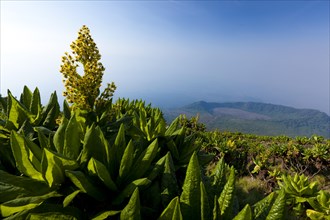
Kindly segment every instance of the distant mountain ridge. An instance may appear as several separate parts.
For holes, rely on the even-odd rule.
[[[200,118],[200,122],[205,123],[208,130],[212,130],[217,129],[223,131],[228,131],[250,133],[261,135],[276,135],[299,136],[310,136],[314,134],[330,138],[330,116],[317,110],[309,109],[298,109],[286,106],[254,102],[234,102],[220,103],[200,101],[183,107],[169,110],[164,110],[164,115],[167,120],[172,120],[180,114],[184,114],[188,117],[195,116],[199,113]]]

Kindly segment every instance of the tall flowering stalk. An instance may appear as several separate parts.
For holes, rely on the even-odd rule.
[[[92,111],[95,105],[101,105],[112,97],[116,87],[114,83],[109,83],[104,91],[100,96],[100,88],[102,81],[102,79],[105,69],[101,62],[100,63],[101,56],[95,43],[90,34],[90,31],[88,27],[84,25],[78,33],[78,38],[70,46],[72,50],[72,55],[66,52],[62,59],[62,64],[60,70],[64,77],[65,90],[63,93],[69,103],[73,103],[73,107],[89,111]],[[81,76],[77,71],[79,64],[81,64],[85,73]]]

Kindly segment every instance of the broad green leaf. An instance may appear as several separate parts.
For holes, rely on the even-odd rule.
[[[185,137],[184,142],[184,143],[176,146],[181,146],[177,149],[179,150],[180,159],[179,160],[180,164],[185,164],[189,161],[191,156],[193,152],[198,151],[198,148],[201,147],[197,144],[195,144],[195,139],[194,135],[189,135],[191,136]]]
[[[125,149],[123,156],[121,160],[119,171],[119,176],[121,180],[125,179],[128,175],[132,167],[133,162],[134,158],[134,146],[132,140],[128,143],[128,144],[126,148]]]
[[[49,193],[41,196],[27,197],[14,199],[4,203],[0,204],[0,212],[3,217],[6,217],[18,212],[20,212],[26,210],[32,209],[40,205],[47,199],[53,197],[59,197],[60,195],[56,192],[51,192]]]
[[[75,113],[74,113],[70,119],[65,130],[64,146],[63,151],[63,155],[64,155],[72,159],[77,159],[80,153],[81,149],[81,143],[83,139],[84,133],[83,128],[83,124],[84,122],[82,118]]]
[[[156,156],[158,149],[158,139],[155,139],[141,154],[132,168],[129,176],[129,180],[132,180],[141,178],[146,172],[149,169],[152,162]]]
[[[121,211],[117,211],[111,210],[113,211],[107,211],[103,212],[92,218],[92,220],[101,220],[108,219],[108,217],[114,216],[119,214],[120,212],[121,214]]]
[[[93,183],[92,184],[88,178],[87,180],[87,178],[83,172],[79,171],[72,171],[66,170],[65,172],[66,176],[70,179],[75,186],[83,192],[86,193],[92,197],[99,201],[103,201],[105,199],[106,195],[101,192],[97,187],[95,187]]]
[[[113,204],[116,205],[121,204],[124,200],[126,198],[130,196],[137,187],[138,187],[141,189],[143,189],[147,187],[151,184],[151,181],[147,178],[140,178],[142,179],[138,179],[132,182],[128,185],[126,186],[124,190],[122,190],[120,194],[113,200]]]
[[[231,167],[230,174],[230,175],[227,182],[224,187],[223,191],[222,191],[218,200],[219,203],[220,213],[221,216],[225,216],[226,214],[230,214],[231,212],[233,197],[235,182],[235,171],[233,167]]]
[[[65,118],[70,119],[71,117],[71,112],[70,107],[67,101],[65,100],[67,99],[64,99],[63,104],[63,114]]]
[[[58,158],[54,157],[47,149],[45,149],[43,158],[42,165],[43,170],[42,171],[47,182],[50,188],[51,187],[56,186],[64,182],[65,179],[64,172],[63,168],[59,165],[59,161]]]
[[[111,145],[109,156],[109,166],[108,166],[111,176],[115,176],[114,177],[119,175],[118,170],[119,172],[121,162],[125,149],[126,145],[125,136],[125,128],[123,123],[121,124],[115,140],[115,142],[112,147]]]
[[[232,219],[235,220],[252,220],[252,213],[251,208],[249,204],[246,204],[244,208]]]
[[[116,150],[116,159],[118,160],[117,163],[119,165],[123,156],[126,147],[125,132],[125,128],[124,124],[121,124],[113,146]]]
[[[65,178],[65,175],[64,170],[73,170],[79,167],[75,160],[72,160],[68,158],[66,158],[58,154],[52,152],[46,148],[44,148],[44,153],[42,163],[42,172],[49,185],[49,187],[52,187],[60,184],[64,182]]]
[[[204,183],[201,180],[200,184],[201,198],[200,196],[201,202],[201,220],[206,220],[210,219],[210,213],[211,215],[210,209],[209,202],[207,194]]]
[[[141,219],[140,210],[140,203],[139,194],[139,190],[140,189],[136,188],[133,193],[128,203],[125,208],[121,211],[120,218],[120,219],[135,220],[139,220]]]
[[[166,144],[166,145],[175,159],[178,160],[179,160],[180,157],[179,154],[177,147],[174,141],[172,140],[174,139],[168,139],[167,143]]]
[[[269,211],[271,207],[275,196],[275,192],[273,192],[255,204],[253,206],[254,219],[256,220],[260,220],[265,219],[268,214]]]
[[[280,190],[280,191],[271,208],[266,218],[266,220],[279,220],[283,219],[284,211],[286,203],[286,194],[284,190]]]
[[[91,158],[89,162],[87,167],[88,169],[88,171],[91,176],[95,176],[99,178],[110,190],[117,191],[117,187],[113,181],[108,171],[107,170],[106,166],[97,160],[93,158]]]
[[[201,176],[200,169],[196,152],[194,152],[190,160],[187,168],[186,175],[183,185],[182,189],[182,193],[180,197],[180,204],[182,212],[182,214],[184,219],[200,219],[201,217],[201,195],[200,188]]]
[[[150,172],[148,176],[148,179],[152,181],[156,178],[163,173],[164,168],[165,160],[167,156],[167,153],[166,155],[159,159],[153,167],[153,168]],[[169,152],[168,153],[169,155]]]
[[[72,201],[81,191],[80,190],[76,190],[70,194],[68,196],[67,195],[63,201],[63,207],[67,207]]]
[[[18,169],[24,174],[34,179],[43,181],[44,180],[41,173],[38,171],[42,167],[35,167],[31,160],[29,159],[31,158],[35,159],[34,156],[31,151],[29,153],[28,147],[25,140],[24,141],[24,137],[21,136],[14,131],[12,131],[10,141],[11,139],[11,146],[12,150]],[[40,166],[40,161],[39,164]]]
[[[213,178],[213,180],[212,185],[215,190],[215,194],[219,195],[223,188],[225,184],[225,166],[224,157],[222,157],[218,162],[212,174]]]
[[[36,196],[40,195],[47,194],[50,190],[46,183],[22,176],[18,176],[10,174],[4,171],[0,170],[0,203],[1,203],[12,200],[17,198],[31,196]]]
[[[30,159],[35,166],[36,167],[40,168],[42,156],[42,149],[34,143],[34,142],[27,138],[23,137],[25,141],[29,155],[30,155]]]
[[[159,220],[182,220],[183,218],[181,212],[179,200],[179,199],[178,195],[177,197],[173,198],[166,208],[164,210],[161,215],[158,219]]]
[[[49,101],[47,105],[44,109],[42,113],[43,117],[42,119],[43,123],[43,126],[48,127],[46,128],[54,129],[56,125],[56,120],[60,112],[60,105],[59,107],[56,91],[53,93],[52,93]]]
[[[8,91],[8,110],[9,108],[8,115],[8,121],[12,123],[16,128],[17,129],[19,129],[24,122],[24,121],[28,119],[31,123],[34,119],[34,115],[27,110],[17,99],[13,97],[10,91]]]
[[[160,114],[159,117],[159,122],[155,130],[156,130],[157,134],[163,136],[165,135],[166,129],[166,123],[161,116]]]
[[[32,100],[32,91],[26,86],[24,86],[23,93],[22,93],[20,98],[20,102],[24,104],[26,108],[30,109],[31,104]]]
[[[88,128],[87,128],[84,140],[83,148],[80,160],[82,164],[83,163],[87,163],[90,159],[92,157],[104,164],[107,165],[109,162],[109,148],[107,140],[106,140],[102,131],[99,126],[95,126],[95,124],[92,124],[92,126]]]
[[[175,197],[179,195],[179,189],[175,173],[175,169],[173,161],[170,152],[168,152],[165,158],[164,171],[161,177],[161,195],[163,206],[167,206],[168,203]]]
[[[36,129],[37,130],[38,138],[38,139],[40,146],[41,149],[46,148],[50,149],[48,148],[50,148],[50,144],[49,140],[45,135],[40,129]]]
[[[320,212],[315,210],[309,209],[307,209],[306,212],[307,217],[308,217],[312,220],[330,220],[330,215],[328,215],[325,213]]]
[[[180,118],[178,117],[174,120],[173,120],[169,127],[167,129],[165,133],[166,136],[170,136],[174,134],[175,132],[176,130],[177,132],[180,122],[179,124],[180,120],[179,120]]]
[[[43,213],[31,213],[28,215],[26,220],[54,220],[58,219],[65,220],[79,220],[78,218],[72,215],[66,214],[59,212],[47,212]]]
[[[25,139],[29,139],[32,140],[34,137],[35,132],[33,127],[29,121],[30,120],[25,120],[17,132],[18,133],[25,137]],[[11,130],[15,130],[17,129],[13,129]]]
[[[23,219],[25,220],[29,220],[33,219],[40,220],[48,219],[52,220],[61,219],[68,219],[73,220],[86,219],[84,218],[83,217],[83,213],[78,208],[72,207],[64,207],[60,204],[57,204],[44,202],[44,203],[37,207],[31,210],[29,210],[27,216]]]
[[[31,101],[31,105],[29,106],[30,110],[32,113],[32,114],[36,115],[36,119],[38,119],[40,115],[41,111],[41,102],[40,93],[38,88],[36,88],[33,93],[32,99]]]
[[[54,137],[53,139],[54,145],[58,153],[63,154],[63,151],[65,139],[65,133],[68,123],[68,119],[64,118],[63,118],[62,122],[54,135]]]
[[[212,212],[213,216],[213,220],[220,220],[221,213],[220,215],[220,209],[217,195],[214,195],[214,199],[213,214]]]

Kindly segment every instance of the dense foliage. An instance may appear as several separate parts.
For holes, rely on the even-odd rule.
[[[272,159],[267,151],[275,148],[269,145],[269,141],[262,142],[261,137],[248,141],[238,134],[214,133],[207,133],[204,126],[198,123],[197,118],[189,119],[180,116],[167,125],[161,111],[146,104],[142,101],[130,101],[126,99],[120,99],[115,102],[109,97],[102,99],[101,105],[97,101],[96,93],[90,93],[90,98],[82,96],[83,100],[93,100],[83,104],[77,95],[72,101],[73,106],[64,101],[61,112],[56,93],[52,94],[47,105],[42,107],[38,89],[32,91],[26,87],[18,100],[9,92],[6,98],[0,97],[0,216],[5,219],[237,219],[285,219],[292,218],[329,219],[330,207],[330,193],[307,178],[314,172],[314,167],[299,171],[289,169],[289,163],[276,175],[272,174],[277,181],[271,192],[265,192],[259,200],[252,202],[243,202],[243,196],[239,178],[247,173],[252,175],[262,171],[265,167],[276,166],[277,164],[268,165]],[[311,139],[289,140],[282,140],[287,148],[281,148],[276,158],[289,159],[288,152],[295,153],[295,157],[311,162],[320,160],[321,166],[317,172],[327,175],[329,142],[318,136]],[[92,40],[88,34],[80,35],[87,30],[84,26],[79,35],[85,46],[90,44]],[[312,150],[310,156],[306,157],[306,150],[294,151],[300,143]],[[262,160],[262,164],[254,164],[250,169],[248,157],[253,161]],[[91,53],[95,54],[93,50],[86,50],[86,56]],[[275,173],[275,168],[266,170]],[[318,149],[322,149],[319,154],[315,153]]]

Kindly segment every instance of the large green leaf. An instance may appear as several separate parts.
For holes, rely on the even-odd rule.
[[[122,212],[120,211],[110,210],[112,211],[105,211],[96,215],[96,216],[91,219],[94,220],[102,220],[107,219],[112,216],[118,215],[118,214]]]
[[[44,126],[50,129],[54,129],[56,125],[56,120],[60,112],[60,108],[57,97],[56,91],[53,93],[52,93],[49,101],[47,105],[44,109],[42,113],[43,117],[42,119],[43,123],[43,127]]]
[[[99,161],[105,165],[107,166],[109,163],[109,148],[107,140],[106,140],[102,131],[99,126],[95,126],[95,124],[91,124],[93,125],[87,129],[84,139],[83,149],[82,152],[81,157],[80,159],[81,163],[87,163],[90,159],[92,157]]]
[[[50,187],[56,186],[64,182],[65,178],[65,170],[73,170],[77,168],[79,166],[76,161],[68,158],[66,158],[59,154],[57,154],[51,151],[44,147],[44,151],[42,163],[42,172],[44,176]]]
[[[220,213],[220,209],[217,195],[214,195],[214,202],[213,211],[212,216],[213,214],[213,220],[220,220],[220,215],[221,217]]]
[[[75,190],[75,191],[66,196],[64,200],[63,201],[63,207],[67,207],[73,200],[81,191],[82,190]]]
[[[66,170],[65,172],[66,176],[70,179],[75,186],[83,192],[86,193],[92,197],[99,201],[103,201],[106,197],[106,195],[101,191],[92,183],[90,181],[85,175],[83,172],[79,171],[72,171]]]
[[[193,153],[194,152],[199,150],[197,149],[201,146],[195,143],[195,139],[194,135],[190,135],[190,136],[184,138],[184,142],[181,144],[177,144],[179,152],[180,158],[179,160],[180,164],[185,164],[189,161],[191,156]]]
[[[196,152],[194,152],[190,160],[187,168],[186,175],[183,185],[182,189],[182,193],[180,197],[180,204],[182,212],[182,214],[184,219],[200,219],[201,217],[201,195],[200,188],[201,176],[200,169]]]
[[[6,217],[18,212],[20,212],[26,210],[32,209],[40,205],[47,199],[53,197],[55,197],[62,196],[56,192],[50,192],[50,193],[40,196],[26,197],[14,199],[4,203],[0,204],[0,210],[1,216]]]
[[[253,206],[253,211],[254,219],[256,220],[260,220],[265,219],[268,214],[271,207],[273,203],[273,201],[275,197],[275,192],[273,192],[255,204]]]
[[[64,155],[72,159],[77,159],[81,151],[82,144],[81,143],[83,139],[84,135],[84,129],[83,127],[85,122],[83,118],[76,113],[74,113],[70,119],[65,130],[64,146],[63,151],[63,155]]]
[[[201,198],[200,196],[201,202],[201,220],[206,220],[210,219],[210,213],[211,215],[210,209],[209,202],[207,194],[204,183],[201,180],[200,184]]]
[[[36,88],[33,93],[33,94],[30,106],[29,107],[32,114],[36,115],[36,120],[40,120],[41,108],[42,110],[41,102],[40,93],[38,88]],[[34,121],[36,122],[38,121]]]
[[[128,203],[125,208],[121,211],[120,218],[120,219],[135,220],[139,220],[141,219],[140,210],[140,205],[139,190],[140,189],[136,188],[133,193]]]
[[[122,123],[119,129],[118,133],[115,140],[113,148],[117,149],[116,150],[115,152],[116,156],[117,157],[115,157],[117,161],[116,164],[118,166],[118,170],[121,162],[121,160],[123,156],[126,146],[125,133],[125,127]]]
[[[166,136],[170,136],[175,134],[175,133],[178,129],[180,122],[180,118],[178,117],[174,120],[173,120],[169,127],[167,129],[165,133]]]
[[[62,122],[54,135],[53,142],[56,149],[58,153],[63,154],[64,145],[65,139],[65,133],[68,123],[68,119],[65,118],[65,116],[62,120]]]
[[[134,146],[132,140],[131,140],[126,147],[122,158],[121,161],[119,169],[119,178],[120,178],[119,182],[121,182],[127,178],[129,174],[129,173],[132,168],[134,157]]]
[[[213,180],[212,185],[214,189],[215,192],[214,193],[218,195],[219,195],[223,188],[225,184],[225,177],[226,175],[225,170],[226,172],[224,158],[223,156],[218,162],[212,174]]]
[[[176,145],[173,139],[172,138],[168,138],[166,145],[175,159],[178,160],[180,159],[179,153]]]
[[[10,139],[11,141],[11,146],[12,150],[17,166],[21,173],[22,173],[34,179],[43,181],[44,180],[42,175],[40,172],[41,168],[40,163],[34,154],[30,151],[24,138],[16,132],[12,130]],[[33,164],[32,160],[36,161]],[[36,165],[39,166],[39,167],[34,166]]]
[[[224,187],[223,191],[222,191],[218,200],[219,204],[220,211],[220,215],[223,216],[230,215],[232,210],[232,206],[234,194],[235,180],[235,171],[233,167],[231,167],[230,174],[227,182]]]
[[[54,210],[54,212],[36,213],[32,213],[28,215],[26,220],[54,220],[58,219],[65,220],[80,220],[74,216],[69,214],[65,214],[60,212],[55,212]]]
[[[68,219],[73,220],[86,219],[84,218],[83,217],[83,213],[78,208],[72,207],[65,207],[61,206],[63,205],[44,202],[44,203],[37,207],[33,209],[28,211],[28,213],[24,219],[27,220],[42,220],[47,219],[45,220]]]
[[[163,173],[164,168],[165,160],[167,156],[167,154],[161,158],[157,161],[153,167],[153,168],[148,175],[148,179],[152,181]],[[169,152],[168,153],[169,155]]]
[[[108,166],[111,176],[117,177],[119,175],[118,172],[120,168],[122,158],[126,147],[125,134],[125,130],[124,123],[121,123],[114,143],[110,148],[110,149],[109,158],[110,156],[109,162],[109,166]]]
[[[284,190],[280,190],[280,191],[266,218],[266,220],[281,220],[283,219],[286,202],[286,194]]]
[[[59,159],[54,156],[54,154],[53,154],[45,148],[42,163],[42,172],[44,175],[44,177],[50,187],[56,186],[64,182],[65,178],[64,171],[62,167],[61,167],[59,163]]]
[[[30,109],[31,104],[32,100],[32,91],[26,86],[24,86],[23,93],[21,94],[20,101],[26,108]]]
[[[137,187],[141,188],[139,189],[144,189],[149,186],[152,182],[147,178],[143,178],[135,180],[134,181],[127,185],[113,201],[113,204],[116,205],[121,204],[125,199],[126,198],[130,196]]]
[[[51,146],[50,139],[46,137],[46,136],[40,128],[36,128],[36,130],[38,135],[38,139],[40,146],[41,149],[45,148],[49,148],[47,149],[51,148]]]
[[[8,91],[8,110],[9,108],[8,114],[8,118],[7,123],[10,123],[14,125],[16,129],[19,129],[22,125],[24,122],[24,121],[28,119],[31,123],[33,121],[35,116],[31,113],[29,112],[27,108],[20,103],[17,99],[13,97],[10,91]]]
[[[64,99],[63,104],[63,114],[65,118],[70,119],[71,117],[71,112],[70,107],[67,101]]]
[[[132,168],[130,173],[129,178],[130,182],[132,180],[141,178],[146,172],[149,169],[152,162],[155,158],[157,154],[158,148],[158,139],[155,139],[141,154],[137,160]]]
[[[179,200],[179,198],[178,196],[174,198],[171,201],[161,214],[161,216],[157,219],[160,220],[182,220],[183,218],[181,212]]]
[[[162,173],[161,180],[161,195],[163,206],[167,206],[168,203],[175,197],[179,195],[179,189],[176,177],[174,164],[171,156],[170,152],[168,152],[165,157],[164,172]]]
[[[235,220],[252,220],[252,213],[251,208],[249,204],[246,204],[244,208],[232,219]]]
[[[46,183],[39,181],[26,177],[13,175],[1,170],[0,171],[0,203],[4,202],[18,198],[30,196],[36,196],[40,195],[47,194],[50,190]]]
[[[91,176],[95,176],[104,183],[104,185],[108,187],[110,190],[117,191],[117,187],[113,181],[108,171],[107,170],[106,166],[97,160],[93,158],[91,158],[88,164],[88,171]]]

